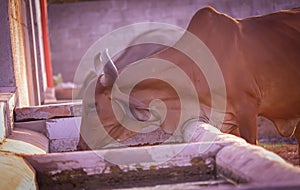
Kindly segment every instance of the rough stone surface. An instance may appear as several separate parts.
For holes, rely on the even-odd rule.
[[[69,118],[51,119],[47,120],[46,123],[47,137],[49,138],[50,142],[50,152],[59,152],[72,151],[77,149],[77,145],[79,140],[79,136],[80,130],[79,130],[81,119],[81,117],[71,117],[73,118]]]
[[[182,142],[182,138],[180,137],[175,138],[170,134],[165,133],[160,127],[153,126],[149,126],[143,129],[149,131],[142,132],[135,135],[125,140],[119,142],[111,143],[103,147],[104,148],[120,147],[129,146],[151,145],[152,145],[164,143],[173,143],[178,142],[176,143]]]
[[[30,120],[49,119],[59,117],[68,117],[81,116],[81,103],[64,103],[62,104],[58,104],[38,106],[20,108],[16,108],[15,111],[15,121],[26,121]]]
[[[49,148],[50,152],[65,152],[76,151],[77,149],[77,147],[79,140],[78,136],[77,138],[73,138],[57,139],[50,140]]]
[[[33,168],[27,164],[27,162],[21,157],[10,153],[4,152],[0,152],[0,174],[1,172],[0,179],[0,189],[17,189],[21,190],[30,189],[37,189],[37,185],[35,181],[35,172]]]

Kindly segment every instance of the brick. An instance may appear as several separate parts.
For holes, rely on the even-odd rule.
[[[51,119],[47,120],[46,123],[47,136],[50,140],[57,139],[68,139],[79,138],[79,128],[81,120],[81,117],[72,117],[74,118],[69,118]]]
[[[41,133],[45,135],[46,135],[46,120],[35,120],[37,121],[33,121],[15,122],[14,124],[14,128],[18,128],[31,130],[37,132]]]
[[[79,139],[80,127],[81,117],[71,117],[73,118],[69,118],[51,119],[46,121],[46,125],[47,135],[50,141],[49,144],[50,152],[60,152],[73,151],[77,150],[77,146]]]
[[[80,116],[82,109],[81,111],[82,104],[80,103],[66,103],[62,104],[57,104],[49,105],[37,106],[20,108],[16,108],[15,111],[15,121],[23,121],[36,120],[49,119],[59,117],[71,117]]]

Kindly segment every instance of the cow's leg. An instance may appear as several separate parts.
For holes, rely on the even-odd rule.
[[[248,143],[255,144],[257,144],[257,138],[258,140],[257,133],[257,107],[254,103],[252,104],[248,102],[246,105],[242,106],[244,104],[240,104],[240,108],[236,114],[238,122],[239,128],[239,133],[241,137],[245,139]]]
[[[295,136],[297,140],[298,144],[298,149],[299,163],[300,165],[300,122],[299,122],[296,128],[295,132]]]
[[[257,144],[257,138],[258,140],[257,133],[257,116],[253,116],[247,115],[249,116],[244,116],[243,118],[239,118],[242,120],[239,123],[239,132],[241,137],[245,139],[248,143],[255,144]],[[245,118],[246,117],[248,118]]]
[[[89,146],[86,144],[81,135],[80,136],[79,141],[77,146],[77,150],[79,151],[84,150],[90,150]]]

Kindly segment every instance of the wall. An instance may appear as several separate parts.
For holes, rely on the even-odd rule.
[[[25,6],[25,1],[21,0],[11,0],[9,10],[10,32],[11,40],[13,57],[14,67],[14,72],[16,83],[17,89],[19,96],[19,106],[29,106],[28,86],[27,82],[28,80],[26,68],[25,45],[24,40],[25,42],[24,33],[27,29],[26,14],[25,10],[26,4]]]
[[[0,69],[1,73],[0,78],[0,92],[16,92],[18,97],[18,106],[20,107],[36,105],[40,105],[41,100],[39,89],[43,81],[39,79],[38,72],[43,75],[40,71],[37,71],[38,63],[38,59],[41,60],[41,57],[37,58],[37,47],[34,43],[39,43],[39,38],[34,36],[35,32],[34,28],[38,26],[39,24],[32,13],[33,8],[32,4],[36,5],[37,0],[36,1],[20,0],[8,0],[10,1],[1,0],[0,11],[0,24],[1,28],[0,33],[0,48]],[[33,13],[37,13],[36,9]]]
[[[229,14],[230,16],[240,18],[272,12],[276,10],[285,9],[300,6],[299,0],[206,0],[123,0],[102,0],[98,1],[94,1],[63,4],[52,4],[48,6],[49,22],[49,29],[53,70],[54,74],[62,73],[63,77],[65,81],[72,81],[75,72],[81,58],[87,50],[94,42],[105,34],[119,27],[138,22],[149,21],[155,21],[168,23],[180,26],[185,28],[193,14],[199,9],[207,5],[211,5],[219,11]]]
[[[14,71],[13,64],[11,64],[13,62],[12,53],[11,41],[10,34],[9,17],[8,12],[9,2],[7,1],[1,1],[0,12],[0,24],[1,28],[0,33],[0,62],[0,71],[4,71],[6,72],[1,72],[0,77],[0,87],[15,87],[16,85],[15,79],[14,76]]]

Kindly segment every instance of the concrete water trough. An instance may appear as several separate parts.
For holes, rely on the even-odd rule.
[[[90,151],[75,151],[79,136],[78,123],[80,119],[80,103],[72,104],[54,105],[16,109],[13,135],[7,137],[0,147],[1,159],[1,181],[7,180],[7,183],[1,183],[1,188],[30,189],[38,188],[43,189],[124,189],[128,188],[139,189],[243,189],[300,189],[300,168],[287,163],[279,156],[260,147],[248,144],[242,139],[228,134],[224,134],[210,125],[199,122],[192,122],[185,126],[182,136],[182,141],[165,144],[134,147],[121,147]],[[137,138],[127,141],[127,145],[145,144],[148,140],[152,144],[157,144],[150,139],[159,139],[156,132],[143,136],[145,142],[137,142]],[[14,187],[9,178],[18,179]],[[12,148],[17,145],[17,150]],[[10,141],[11,145],[6,143]]]

